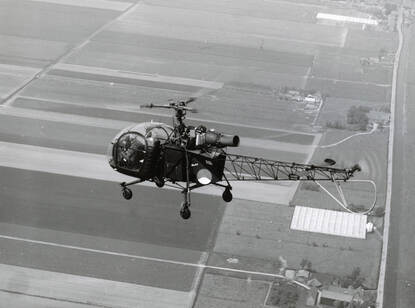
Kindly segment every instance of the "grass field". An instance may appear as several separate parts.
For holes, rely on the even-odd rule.
[[[323,93],[327,93],[331,97],[359,100],[379,102],[385,102],[390,101],[390,87],[380,86],[375,85],[375,84],[357,83],[349,81],[341,81],[329,80],[317,78],[309,78],[307,84],[306,88],[311,89],[320,89]]]
[[[216,33],[221,32],[223,36],[227,32],[233,36],[245,37],[245,44],[254,39],[254,36],[260,36],[265,39],[270,38],[277,38],[291,40],[296,40],[323,44],[334,46],[339,46],[343,45],[343,41],[346,33],[344,29],[335,27],[328,27],[320,25],[303,23],[299,20],[295,22],[283,20],[249,17],[219,13],[214,14],[207,12],[192,10],[187,10],[187,8],[169,8],[157,7],[157,16],[154,15],[154,9],[149,5],[142,5],[138,11],[132,13],[121,22],[114,24],[113,30],[120,31],[120,30],[132,33],[145,33],[160,36],[172,38],[175,37],[180,37],[198,41],[204,38],[210,41],[214,41],[219,39]],[[174,24],[175,28],[170,28],[166,31],[166,24]],[[165,30],[161,33],[159,27],[161,27]]]
[[[219,90],[205,91],[193,105],[200,113],[188,115],[190,124],[203,123],[220,131],[239,134],[248,141],[246,146],[241,141],[241,153],[281,160],[302,162],[307,158],[306,146],[312,143],[315,135],[296,133],[297,129],[309,132],[313,118],[294,110],[292,103],[276,99],[279,86],[292,86],[319,90],[330,95],[327,107],[323,112],[322,119],[352,104],[381,104],[389,98],[389,89],[365,82],[389,83],[390,71],[384,69],[362,72],[359,63],[361,56],[377,56],[380,47],[392,51],[396,44],[393,35],[353,30],[349,27],[316,24],[315,17],[318,12],[327,10],[329,4],[319,0],[287,1],[237,1],[206,0],[202,3],[189,0],[144,0],[94,37],[88,36],[119,14],[108,10],[93,10],[82,7],[29,1],[25,6],[6,0],[7,8],[0,11],[0,37],[4,46],[0,59],[3,64],[26,65],[37,68],[51,63],[70,48],[81,46],[65,59],[66,64],[86,65],[88,73],[55,68],[33,81],[7,109],[11,112],[23,112],[16,107],[29,109],[19,121],[6,115],[12,122],[3,134],[10,142],[38,143],[43,146],[57,146],[94,153],[103,153],[107,143],[121,123],[115,120],[134,122],[156,120],[171,123],[170,113],[160,111],[139,110],[139,105],[147,103],[167,103],[171,99],[197,95],[205,90],[201,84],[219,84]],[[303,257],[309,259],[317,272],[347,275],[357,264],[368,278],[371,288],[376,279],[380,241],[371,234],[366,241],[289,230],[293,208],[274,202],[290,189],[281,185],[272,185],[272,204],[237,199],[237,188],[234,192],[235,201],[227,206],[225,217],[214,222],[213,228],[219,228],[217,240],[206,242],[209,247],[215,246],[209,257],[209,264],[275,273],[279,270],[279,257],[286,258],[290,267],[298,268]],[[207,272],[202,282],[196,307],[208,306],[261,307],[270,284],[245,278],[243,282],[223,276],[219,278]],[[374,177],[383,188],[384,135],[379,134],[368,139],[356,140],[337,148],[317,150],[313,159],[320,163],[327,155],[348,166],[356,161],[363,166],[362,176]],[[169,207],[176,215],[168,226],[180,229],[178,234],[163,231],[162,220],[154,230],[145,226],[155,224],[138,213],[138,206],[128,221],[143,221],[134,228],[120,229],[119,237],[138,238],[133,234],[145,229],[169,250],[176,240],[182,245],[198,249],[199,243],[192,244],[198,237],[203,239],[211,233],[206,232],[179,234],[187,224],[174,224],[177,217],[176,209]],[[0,95],[24,84],[27,76],[35,76],[36,68],[16,77],[14,67],[11,74],[1,74]],[[312,206],[330,206],[321,194],[299,189],[295,201]],[[353,193],[357,203],[367,203],[368,190],[355,186]],[[92,119],[99,129],[66,122],[87,120],[81,116],[99,117],[103,119]],[[325,135],[324,144],[343,137],[343,132],[334,131]],[[198,214],[200,208],[195,207],[195,219],[188,222],[197,224],[197,217],[207,223],[213,220]],[[232,265],[226,260],[230,257],[239,258],[240,264]],[[195,205],[205,203],[200,195],[194,195]],[[101,74],[90,67],[102,68],[109,75]],[[67,13],[77,17],[77,27]],[[177,278],[176,274],[168,279],[173,285]],[[203,209],[214,214],[208,203]],[[46,114],[53,120],[38,120]],[[259,197],[264,194],[259,190],[252,193]],[[147,77],[156,78],[160,81],[145,81]],[[98,230],[106,226],[97,221]],[[259,147],[256,138],[264,139]],[[382,188],[378,199],[383,202]],[[44,136],[45,132],[55,132],[50,136]],[[150,211],[151,216],[164,217]],[[156,199],[155,205],[164,205]],[[120,77],[124,73],[131,77]]]
[[[326,148],[318,148],[315,152],[311,161],[317,164],[328,157],[333,159],[337,162],[336,166],[340,168],[350,167],[357,162],[361,167],[362,171],[356,174],[355,179],[369,179],[374,181],[377,185],[376,203],[375,209],[379,208],[378,213],[382,212],[384,207],[386,194],[386,175],[387,141],[388,131],[384,131],[364,136],[359,136],[352,138],[338,146]],[[360,240],[362,245],[366,245],[366,249],[361,250],[361,257],[357,257],[357,253],[353,253],[353,246],[350,246],[350,258],[347,262],[361,268],[368,283],[375,287],[377,280],[378,263],[380,260],[381,239],[375,234],[368,234],[366,240]],[[344,211],[331,197],[319,188],[318,191],[313,191],[304,184],[300,185],[293,199],[293,204],[311,207]],[[354,204],[368,209],[373,203],[375,195],[373,188],[370,184],[358,182],[348,182],[346,183],[341,183],[346,199],[349,205]],[[352,134],[350,131],[336,130],[329,130],[321,140],[320,145],[327,145],[338,141]],[[339,199],[340,199],[333,183],[323,183],[328,190]],[[370,218],[380,230],[383,223],[381,218]],[[363,259],[371,259],[369,264]]]
[[[349,110],[352,106],[362,106],[371,108],[375,110],[382,107],[388,106],[387,102],[366,101],[363,97],[361,100],[357,99],[348,99],[332,97],[329,97],[325,102],[320,113],[318,121],[318,125],[325,127],[328,122],[339,121],[342,123],[346,124],[347,120],[347,114]],[[346,136],[352,134],[352,132],[345,131],[344,134]],[[339,131],[338,134],[343,136],[343,133]],[[331,138],[330,136],[334,134],[330,134],[327,138]]]
[[[110,108],[123,110],[127,109],[139,111],[139,105],[151,103],[164,104],[170,99],[189,97],[195,95],[184,87],[172,88],[164,88],[158,85],[153,89],[145,86],[120,83],[114,78],[115,83],[111,84],[107,81],[97,81],[57,76],[49,76],[35,82],[22,93],[26,96],[66,103],[77,104],[82,104],[89,107],[102,108]],[[285,101],[278,101],[276,97],[269,93],[264,95],[263,89],[248,90],[239,88],[226,87],[219,90],[209,91],[207,95],[202,96],[192,105],[199,110],[197,115],[191,115],[202,119],[243,124],[247,123],[261,127],[292,129],[299,125],[308,125],[312,119],[307,119],[305,114],[294,112],[291,104]]]
[[[349,29],[347,35],[343,48],[336,48],[324,46],[319,46],[316,55],[312,70],[306,87],[310,89],[318,89],[333,97],[369,101],[389,101],[390,88],[385,85],[390,84],[392,68],[391,64],[374,64],[370,66],[364,67],[359,63],[362,57],[370,57],[377,58],[381,50],[384,49],[390,54],[396,51],[397,43],[397,38],[396,33],[365,31],[353,29]]]
[[[268,282],[254,280],[250,281],[243,279],[214,274],[212,273],[205,273],[202,284],[201,283],[197,304],[194,306],[198,308],[215,307],[240,307],[244,308],[253,307],[263,307],[263,306],[269,286]]]
[[[379,50],[383,48],[390,52],[395,52],[397,46],[398,38],[397,33],[393,32],[369,31],[354,30],[350,30],[348,34],[347,39],[345,44],[345,48],[356,49],[366,52],[364,53],[370,52],[378,54]]]
[[[318,78],[329,78],[333,79],[366,83],[390,84],[392,72],[392,65],[375,64],[365,67],[361,65],[360,60],[365,55],[349,55],[339,52],[323,50],[318,53],[314,62],[313,68],[310,74]]]
[[[196,78],[194,76],[188,75],[186,67],[192,65],[199,70],[199,74],[206,73],[206,67],[203,71],[201,64],[209,65],[209,70],[214,71],[215,66],[226,67],[230,68],[237,66],[243,66],[247,68],[254,67],[265,71],[276,72],[287,74],[305,74],[307,67],[311,65],[313,61],[313,56],[298,53],[257,51],[256,49],[244,49],[235,50],[222,45],[211,45],[197,53],[193,49],[201,49],[197,44],[189,44],[189,49],[184,50],[179,48],[159,49],[164,45],[160,44],[150,44],[146,47],[130,45],[120,45],[112,43],[94,41],[88,44],[82,51],[68,59],[67,62],[83,65],[102,67],[121,70],[145,72]],[[170,65],[181,66],[183,70],[176,70],[168,71],[169,66],[165,64],[170,61],[174,62]],[[109,52],[103,57],[96,57],[102,54],[102,50]],[[180,45],[180,40],[171,40],[173,44]],[[203,76],[208,80],[208,76]]]
[[[350,167],[357,163],[361,166],[362,171],[356,174],[356,179],[370,179],[375,181],[378,190],[377,199],[377,207],[384,207],[386,186],[386,170],[387,142],[388,130],[381,132],[376,132],[370,135],[357,136],[337,146],[328,148],[318,148],[315,152],[311,161],[315,163],[321,162],[328,157],[333,159],[337,162],[336,166],[341,167]],[[306,190],[300,188],[297,192],[293,202],[298,205],[305,205],[315,207],[330,209],[339,209],[338,205],[325,193]],[[350,196],[350,203],[358,204],[370,205],[373,199],[373,191],[370,185],[353,183],[345,183],[341,186],[344,188],[346,196]],[[352,132],[334,130],[330,130],[321,140],[320,145],[332,144],[352,134]],[[331,192],[335,191],[334,185],[329,185]]]
[[[241,200],[235,200],[227,206],[224,218],[219,231],[213,255],[208,259],[211,265],[234,267],[255,271],[260,270],[275,273],[279,271],[279,260],[280,256],[287,260],[288,268],[300,268],[301,260],[305,258],[312,262],[312,267],[316,272],[338,275],[345,275],[350,274],[354,267],[359,266],[368,280],[368,284],[375,286],[377,277],[378,265],[372,260],[378,260],[381,242],[376,236],[370,234],[366,240],[355,239],[328,235],[290,230],[291,219],[294,209],[290,207],[272,204],[245,201]],[[226,260],[231,257],[239,259],[238,264],[229,264]]]
[[[219,13],[232,14],[244,16],[252,16],[262,18],[294,21],[298,21],[300,15],[301,17],[301,23],[315,23],[315,16],[322,6],[314,5],[310,5],[306,6],[296,2],[263,1],[259,6],[257,1],[253,0],[244,1],[244,7],[240,6],[238,1],[232,0],[234,1],[226,1],[234,4],[230,6],[222,2],[204,1],[203,10],[215,13]],[[200,5],[197,5],[194,1],[188,0],[182,0],[171,3],[171,1],[161,0],[151,1],[151,5],[156,6],[164,6],[180,8],[185,7],[194,10],[200,10]]]

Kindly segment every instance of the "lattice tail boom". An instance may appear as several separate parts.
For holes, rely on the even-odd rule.
[[[360,171],[360,167],[356,165],[348,169],[344,169],[321,166],[317,166],[310,164],[303,164],[293,163],[239,155],[230,154],[226,154],[226,159],[224,173],[229,181],[316,181],[346,181],[351,178],[356,171]]]

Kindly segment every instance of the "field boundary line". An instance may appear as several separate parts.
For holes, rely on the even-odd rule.
[[[140,260],[157,262],[170,264],[197,268],[202,269],[207,269],[230,272],[245,274],[249,276],[252,275],[272,278],[276,278],[285,279],[290,281],[308,290],[310,287],[300,282],[294,280],[288,279],[283,275],[272,273],[239,269],[208,265],[205,263],[204,256],[202,255],[200,263],[196,263],[177,261],[152,257],[148,257],[131,254],[121,253],[113,251],[109,251],[77,246],[72,245],[68,245],[50,242],[46,241],[34,240],[26,238],[10,236],[6,235],[0,235],[0,239],[5,239],[17,241],[34,244],[63,248],[95,253],[110,255],[129,258]]]
[[[4,293],[13,294],[20,296],[25,296],[29,297],[49,300],[57,302],[62,302],[70,304],[80,305],[93,307],[104,308],[115,308],[113,307],[99,304],[88,302],[71,300],[71,299],[60,298],[44,295],[39,295],[23,292],[15,291],[4,289],[0,289],[0,292]]]

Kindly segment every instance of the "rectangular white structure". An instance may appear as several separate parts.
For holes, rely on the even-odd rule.
[[[361,24],[374,25],[378,25],[378,21],[374,19],[366,18],[355,17],[349,16],[332,14],[324,13],[318,13],[316,17],[318,19],[322,19],[335,21],[344,22],[358,23]]]
[[[290,228],[296,230],[320,233],[354,238],[365,239],[366,237],[366,230],[367,216],[361,214],[351,213],[322,209],[313,208],[300,206],[296,206],[293,215]]]

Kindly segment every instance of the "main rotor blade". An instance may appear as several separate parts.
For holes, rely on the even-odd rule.
[[[200,98],[200,97],[209,95],[219,90],[215,89],[202,88],[196,92],[192,93],[191,96],[192,97],[196,99]]]
[[[163,105],[149,104],[143,104],[145,105],[140,105],[140,108],[163,108],[170,109],[175,107],[173,106],[167,105]]]
[[[192,102],[196,100],[198,98],[194,97],[190,97],[185,100],[183,101],[187,106],[187,104]]]

